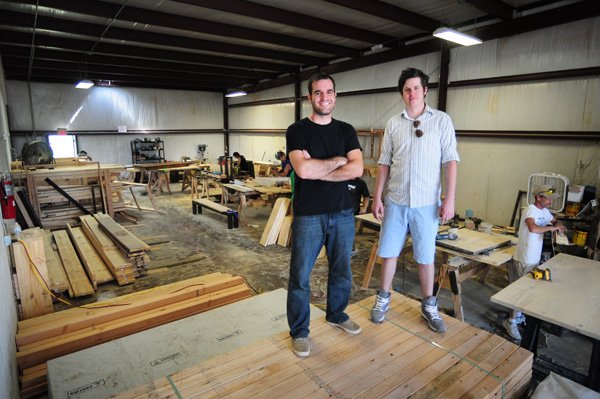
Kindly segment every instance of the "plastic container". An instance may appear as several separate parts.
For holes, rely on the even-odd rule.
[[[535,200],[533,193],[534,188],[539,185],[548,185],[554,188],[559,197],[552,201],[552,205],[548,209],[554,213],[563,211],[567,200],[568,192],[568,187],[570,183],[568,178],[559,174],[544,172],[534,174],[529,177],[528,188],[528,204],[533,204]]]

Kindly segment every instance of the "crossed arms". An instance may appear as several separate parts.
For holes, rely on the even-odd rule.
[[[309,180],[320,180],[336,182],[350,180],[361,176],[363,172],[363,165],[362,152],[358,149],[354,149],[347,153],[345,157],[338,156],[327,159],[313,159],[306,150],[294,150],[289,153],[289,157],[295,172],[299,177]]]

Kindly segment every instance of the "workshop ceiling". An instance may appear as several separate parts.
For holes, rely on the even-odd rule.
[[[13,0],[0,0],[0,55],[7,80],[71,83],[87,78],[100,85],[210,91],[224,92],[228,89],[241,88],[252,91],[275,87],[305,79],[318,68],[330,74],[440,50],[443,41],[430,35],[438,26],[452,27],[486,40],[507,36],[600,15],[600,1],[596,0],[254,0]]]

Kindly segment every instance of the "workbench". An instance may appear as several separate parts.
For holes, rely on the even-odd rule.
[[[230,199],[231,192],[239,197],[238,215],[243,223],[246,223],[245,208],[249,205],[248,197],[253,196],[267,196],[269,200],[274,200],[280,196],[289,195],[293,192],[289,186],[265,186],[259,185],[253,182],[247,182],[243,184],[238,184],[226,183],[222,184],[222,189],[223,193],[222,198],[222,204],[226,206]]]
[[[156,191],[158,195],[163,192],[163,190],[171,194],[169,173],[172,171],[184,171],[184,179],[182,185],[182,191],[185,189],[184,184],[186,181],[185,173],[191,173],[191,171],[195,171],[210,167],[208,164],[198,164],[194,161],[183,161],[181,162],[167,162],[157,163],[135,164],[133,166],[137,171],[141,172],[147,179],[151,192]]]
[[[515,245],[503,245],[511,242],[511,238],[507,236],[486,234],[481,232],[464,229],[460,229],[458,233],[459,238],[455,240],[436,241],[436,249],[441,252],[442,259],[433,293],[438,293],[439,288],[450,288],[452,295],[454,312],[457,319],[464,321],[464,313],[462,303],[462,282],[481,272],[480,281],[484,281],[485,277],[491,266],[501,267],[511,261],[516,247]],[[378,242],[374,242],[365,269],[365,273],[361,287],[367,289],[375,263],[381,263],[381,259],[377,256]],[[356,215],[355,218],[363,223],[367,227],[379,230],[381,223],[372,214]],[[413,247],[409,236],[403,250],[409,250]],[[486,254],[479,254],[475,248],[483,248]],[[439,232],[447,230],[449,226],[440,226]],[[458,250],[465,247],[470,253]]]
[[[535,280],[529,275],[522,277],[491,297],[492,302],[518,310],[527,315],[526,331],[521,346],[536,354],[540,325],[541,320],[557,325],[591,338],[593,346],[587,379],[587,386],[600,392],[600,295],[600,262],[561,253],[544,263],[541,267],[550,269],[552,281]]]

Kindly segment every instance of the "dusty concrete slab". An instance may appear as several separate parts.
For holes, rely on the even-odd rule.
[[[52,360],[48,362],[48,391],[52,399],[86,399],[105,398],[117,393],[181,370],[210,358],[233,350],[266,337],[288,330],[286,315],[286,289],[279,289],[194,316]],[[324,316],[324,312],[311,305],[311,318]]]

